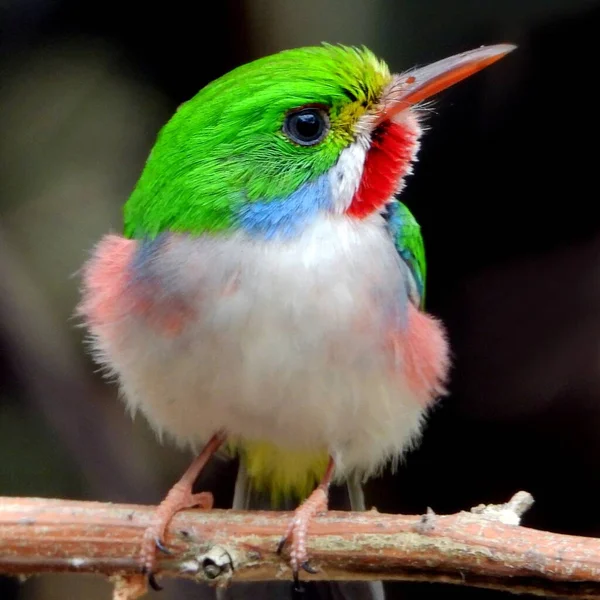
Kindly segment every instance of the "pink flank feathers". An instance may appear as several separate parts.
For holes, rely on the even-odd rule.
[[[413,305],[409,303],[406,328],[402,332],[394,334],[391,338],[391,342],[395,355],[403,367],[402,374],[409,386],[424,406],[447,393],[444,386],[447,379],[449,367],[449,345],[446,337],[446,333],[441,323],[426,313],[420,311]]]
[[[127,311],[133,309],[132,303],[125,300],[128,283],[128,268],[131,263],[136,247],[136,242],[114,235],[106,235],[95,248],[93,255],[85,265],[83,273],[83,288],[82,301],[79,307],[79,313],[84,317],[91,328],[102,328],[115,323],[127,316]]]
[[[84,267],[82,301],[79,307],[79,312],[83,317],[93,333],[100,333],[109,340],[117,341],[120,331],[119,325],[126,319],[143,317],[145,325],[166,336],[176,336],[180,334],[188,318],[192,316],[189,308],[171,297],[168,301],[161,302],[156,283],[147,278],[135,279],[132,263],[138,242],[115,235],[107,235],[98,244],[91,258]]]

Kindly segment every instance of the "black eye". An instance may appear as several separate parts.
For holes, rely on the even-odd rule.
[[[283,129],[284,133],[295,143],[306,146],[312,146],[322,141],[329,131],[329,120],[328,116],[324,110],[317,108],[305,108],[288,114],[284,122]]]

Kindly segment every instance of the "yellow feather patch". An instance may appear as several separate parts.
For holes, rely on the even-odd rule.
[[[374,69],[366,86],[357,92],[357,99],[352,102],[347,102],[333,107],[331,115],[331,126],[335,137],[350,142],[354,140],[356,135],[355,127],[359,119],[364,115],[373,110],[378,102],[384,87],[392,81],[392,77],[386,67],[377,63],[373,64]]]
[[[245,466],[252,485],[257,491],[269,494],[272,504],[276,506],[283,500],[292,497],[301,503],[316,487],[325,473],[329,457],[327,452],[301,451],[295,451],[285,450],[266,442],[245,442],[233,443],[228,444],[230,450],[238,453]]]
[[[357,101],[343,105],[337,115],[332,115],[332,128],[336,136],[349,142],[353,140],[355,136],[355,126],[361,116],[367,113],[368,107]]]

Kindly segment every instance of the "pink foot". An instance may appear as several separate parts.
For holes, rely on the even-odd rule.
[[[157,584],[154,573],[157,559],[156,553],[157,549],[166,554],[172,554],[164,544],[164,539],[167,528],[174,515],[178,512],[189,508],[198,507],[205,509],[211,509],[213,505],[213,496],[210,492],[192,493],[193,484],[204,467],[211,457],[225,441],[225,435],[216,433],[206,445],[200,454],[192,463],[178,482],[174,485],[155,511],[153,523],[147,527],[142,543],[140,559],[142,571],[148,578],[148,582],[153,589],[158,590],[163,589]]]
[[[300,567],[309,573],[313,574],[317,572],[315,568],[310,565],[306,548],[306,542],[308,527],[312,519],[320,513],[326,512],[328,507],[328,492],[334,469],[334,460],[330,457],[328,466],[320,484],[304,502],[297,508],[285,534],[278,545],[277,553],[281,553],[287,541],[291,541],[290,562],[293,572],[294,590],[301,590],[299,583],[298,572]]]
[[[308,562],[308,555],[306,549],[306,540],[308,527],[312,519],[319,514],[327,511],[328,495],[326,489],[319,486],[299,508],[297,508],[285,534],[279,544],[277,553],[281,552],[286,542],[291,541],[290,562],[295,578],[297,578],[299,567],[301,567],[306,571],[313,574],[317,572]]]
[[[164,540],[167,527],[175,514],[183,510],[196,507],[209,510],[213,507],[213,496],[210,492],[192,493],[191,486],[180,481],[173,486],[166,497],[157,508],[154,515],[154,522],[145,530],[141,552],[142,571],[149,575],[149,582],[153,589],[161,589],[154,579],[153,572],[156,565],[156,549],[166,554],[172,554],[164,544]]]

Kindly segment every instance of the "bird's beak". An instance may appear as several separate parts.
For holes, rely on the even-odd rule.
[[[432,96],[494,63],[516,48],[513,44],[499,44],[490,46],[485,46],[446,58],[426,66],[401,74],[395,75],[392,82],[384,93],[382,100],[382,111],[380,121],[389,119],[400,112]]]

